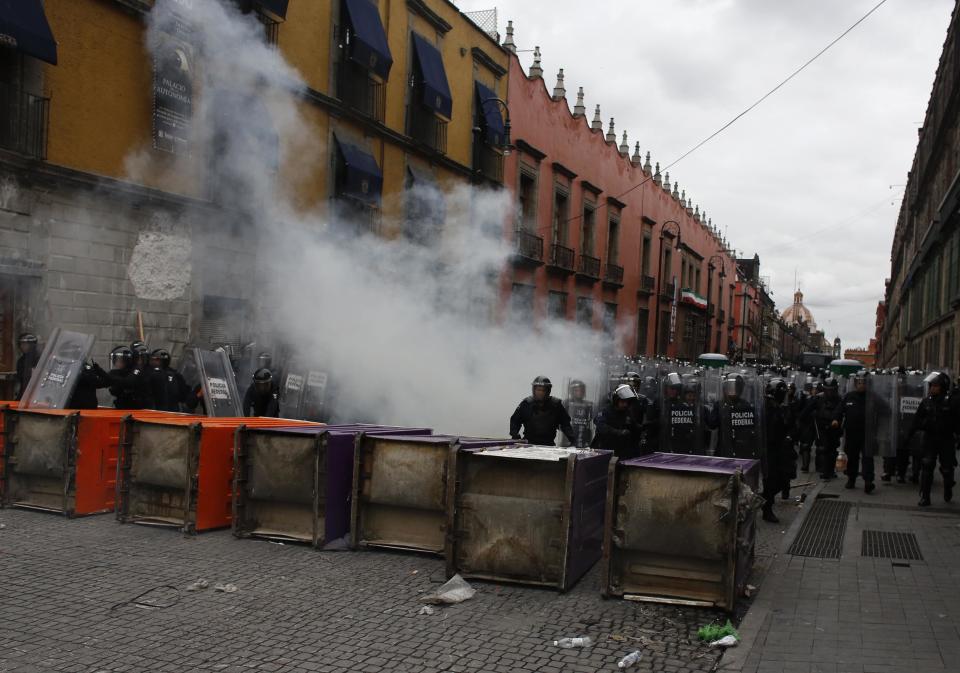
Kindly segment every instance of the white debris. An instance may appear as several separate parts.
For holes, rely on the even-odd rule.
[[[553,641],[553,645],[564,649],[586,647],[592,646],[593,642],[591,638],[587,636],[588,637],[567,637]]]
[[[476,594],[476,590],[472,587],[458,574],[457,574],[433,593],[420,598],[421,602],[431,604],[441,605],[446,604],[456,604],[470,599]]]
[[[201,578],[190,584],[186,587],[186,591],[192,592],[199,591],[205,589],[209,586],[209,582],[206,580]]]
[[[619,661],[617,665],[619,669],[624,669],[636,665],[640,660],[642,655],[640,651],[634,651],[623,658]]]
[[[436,614],[436,609],[427,605],[425,605],[419,610],[418,615],[426,615],[428,616]]]
[[[724,648],[733,647],[737,646],[738,642],[739,642],[736,636],[732,635],[727,635],[720,639],[712,642],[710,644],[711,647],[719,647]]]
[[[214,586],[214,591],[226,593],[233,593],[238,590],[236,586],[229,583],[225,584],[219,583]]]

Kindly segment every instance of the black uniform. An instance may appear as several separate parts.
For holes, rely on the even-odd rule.
[[[811,453],[811,448],[815,439],[815,432],[812,423],[801,423],[800,418],[805,408],[810,402],[811,396],[801,390],[790,403],[792,419],[794,423],[793,436],[798,445],[802,472],[809,472]]]
[[[781,492],[785,489],[789,490],[790,482],[794,475],[796,457],[792,445],[791,429],[793,425],[789,405],[777,403],[773,398],[768,396],[765,403],[766,427],[766,445],[764,453],[761,457],[761,464],[763,476],[763,497],[765,501],[764,509],[771,512],[776,494]]]
[[[67,408],[74,409],[96,409],[98,405],[97,390],[109,387],[111,383],[108,373],[96,363],[84,363],[79,373],[74,391],[67,404]]]
[[[756,459],[760,457],[760,432],[756,411],[751,403],[741,397],[733,400],[726,399],[714,406],[708,425],[713,428],[719,428],[719,438],[717,450],[717,455],[723,457],[748,458]]]
[[[146,371],[137,368],[111,369],[108,375],[110,385],[109,390],[115,399],[115,408],[128,410],[145,409],[153,409],[150,381]]]
[[[595,418],[596,435],[592,445],[596,448],[613,451],[618,459],[627,459],[650,453],[645,447],[643,440],[648,401],[644,398],[640,398],[626,409],[618,409],[612,405],[605,407]]]
[[[36,347],[26,353],[21,354],[16,363],[16,373],[18,388],[16,399],[20,400],[24,394],[30,381],[34,369],[37,365],[41,355]]]
[[[275,384],[271,382],[271,387],[269,391],[261,393],[256,390],[256,383],[252,383],[248,388],[245,394],[243,402],[243,410],[244,416],[275,417],[279,417],[279,389]]]
[[[910,430],[910,437],[917,431],[922,431],[920,488],[922,499],[929,502],[934,470],[939,459],[944,484],[944,496],[947,501],[951,500],[954,481],[954,470],[957,464],[955,441],[955,436],[960,430],[960,401],[955,397],[945,394],[935,396],[929,395],[923,399],[914,417],[913,424]]]
[[[816,469],[824,478],[831,478],[835,476],[835,468],[840,440],[840,430],[831,426],[838,413],[843,399],[838,395],[830,395],[823,393],[813,396],[802,413],[800,421],[801,425],[806,425],[813,430],[816,444]]]
[[[865,447],[866,419],[866,406],[867,392],[854,390],[845,394],[835,416],[835,420],[842,425],[845,438],[845,449],[848,460],[845,474],[848,478],[848,483],[853,483],[860,472],[862,462],[862,472],[864,480],[867,485],[873,484],[875,477],[875,468],[873,455],[867,457]]]
[[[666,398],[660,402],[666,406],[666,416],[668,425],[665,430],[668,440],[668,446],[662,448],[673,453],[695,454],[700,452],[700,448],[703,444],[702,427],[696,421],[698,411],[696,403],[688,403],[679,396],[675,398]]]
[[[169,367],[163,368],[154,368],[149,371],[149,378],[152,397],[155,409],[163,411],[178,412],[182,411],[181,405],[188,406],[193,402],[190,398],[191,394],[191,389],[179,372]],[[194,402],[193,409],[197,406]]]
[[[571,445],[580,448],[589,447],[593,438],[593,432],[592,423],[594,415],[594,403],[585,400],[567,399],[563,404],[568,414],[574,433],[574,440]]]
[[[577,438],[571,424],[570,416],[560,399],[548,396],[544,401],[535,401],[532,396],[524,399],[518,406],[510,419],[510,436],[515,439],[521,439],[521,426],[523,430],[523,438],[530,444],[545,446],[553,446],[558,428],[564,434],[571,443],[575,444]]]

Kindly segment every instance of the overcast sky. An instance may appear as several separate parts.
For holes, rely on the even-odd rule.
[[[808,307],[831,340],[839,334],[845,347],[864,345],[874,334],[875,310],[889,272],[890,247],[907,171],[910,166],[954,3],[949,0],[891,0],[795,79],[727,131],[671,170],[671,175],[722,229],[741,256],[761,255],[761,274],[770,278],[778,311],[792,303],[795,270]],[[879,0],[591,0],[498,0],[499,28],[503,36],[507,20],[513,20],[518,50],[540,46],[547,85],[552,90],[558,68],[564,68],[568,100],[573,104],[578,86],[584,86],[589,115],[599,102],[605,124],[615,116],[618,134],[627,129],[631,147],[637,141],[665,166],[747,107],[866,13]],[[493,0],[458,0],[463,12],[493,8]],[[533,54],[520,53],[522,64],[529,66]]]

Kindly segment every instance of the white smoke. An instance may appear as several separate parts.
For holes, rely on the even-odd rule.
[[[228,1],[165,0],[151,13],[148,46],[157,50],[175,18],[171,8],[183,13],[190,6],[198,55],[196,91],[200,92],[192,142],[194,156],[207,157],[207,166],[229,167],[228,178],[217,185],[216,198],[254,219],[261,235],[258,266],[262,276],[260,306],[269,308],[271,328],[295,346],[300,361],[314,362],[332,374],[339,419],[426,426],[456,434],[504,436],[509,416],[537,374],[553,378],[556,396],[571,376],[599,385],[599,358],[606,344],[598,335],[568,323],[540,320],[534,328],[532,315],[496,325],[502,273],[511,255],[499,232],[512,209],[507,192],[459,186],[443,196],[446,215],[441,234],[430,247],[363,233],[362,225],[339,218],[329,221],[295,201],[297,183],[329,165],[325,141],[303,117],[302,82],[278,51],[263,44],[262,28],[253,17],[240,15]],[[222,91],[263,101],[280,139],[278,157],[262,151],[251,133],[250,109],[244,105],[210,108],[213,93]],[[380,231],[400,231],[402,223],[381,222]],[[384,194],[384,204],[405,196]],[[129,165],[145,170],[140,156]]]

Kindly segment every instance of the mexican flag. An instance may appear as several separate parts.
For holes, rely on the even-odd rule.
[[[706,310],[707,306],[707,300],[690,289],[683,289],[681,292],[680,302],[683,303],[692,305],[702,310]]]

